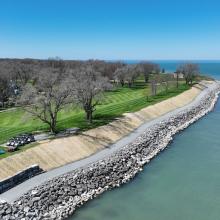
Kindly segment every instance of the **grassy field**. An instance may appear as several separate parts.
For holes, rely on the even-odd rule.
[[[143,82],[136,82],[135,86],[131,88],[126,87],[122,88],[120,87],[116,88],[112,91],[104,93],[104,98],[101,104],[97,106],[97,109],[94,115],[94,121],[92,125],[88,125],[85,120],[83,111],[72,107],[73,108],[68,107],[67,110],[60,112],[58,119],[58,129],[61,130],[72,127],[78,127],[83,130],[84,130],[99,126],[107,123],[122,115],[123,113],[128,112],[132,112],[137,111],[146,106],[151,105],[166,99],[177,95],[186,90],[190,88],[182,82],[178,90],[174,85],[170,87],[167,93],[165,92],[165,88],[162,87],[158,88],[158,93],[156,96],[147,98],[150,90],[149,85],[146,86]],[[49,128],[40,121],[26,116],[26,113],[21,109],[16,109],[4,112],[0,112],[0,143],[4,143],[10,138],[16,135],[27,132],[45,131]]]

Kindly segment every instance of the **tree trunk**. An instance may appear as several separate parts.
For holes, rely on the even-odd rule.
[[[54,119],[53,118],[50,124],[50,129],[51,133],[56,134],[57,130],[56,129],[56,120]]]
[[[148,74],[144,74],[145,83],[147,83],[149,79]]]
[[[179,88],[179,75],[177,73],[177,82],[176,87]]]
[[[168,93],[168,86],[169,88],[168,82],[166,82],[166,93]]]
[[[154,82],[151,82],[151,95],[154,96]]]
[[[92,111],[91,110],[87,110],[86,113],[86,119],[89,124],[93,123],[92,122]]]
[[[157,90],[157,86],[155,81],[154,80],[151,84],[152,96],[156,96]]]

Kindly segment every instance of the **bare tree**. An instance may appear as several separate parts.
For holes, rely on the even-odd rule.
[[[176,86],[178,89],[179,85],[179,74],[180,76],[182,69],[181,71],[181,67],[178,67],[175,73],[176,75]]]
[[[1,62],[0,65],[0,103],[2,108],[6,107],[5,106],[5,103],[9,101],[9,97],[10,98],[12,94],[12,90],[10,85],[11,83],[9,71],[9,67],[7,63],[5,62]]]
[[[14,62],[13,64],[12,62],[11,73],[11,78],[16,84],[16,85],[21,87],[23,86],[30,81],[34,73],[34,66],[30,64],[26,64],[21,62]]]
[[[65,61],[64,61],[59,57],[50,57],[52,58],[48,58],[48,67],[53,68],[57,69],[55,70],[58,71],[61,75],[64,74],[66,71],[66,65]]]
[[[150,81],[151,85],[151,95],[154,96],[156,95],[157,91],[157,83],[155,79],[153,79]]]
[[[127,82],[129,87],[131,87],[134,83],[135,81],[138,77],[140,75],[141,69],[139,66],[140,65],[127,65],[125,68],[124,66],[125,70],[125,78]]]
[[[95,70],[98,72],[100,72],[102,76],[106,77],[110,80],[113,80],[114,79],[114,75],[113,75],[117,68],[124,66],[124,64],[119,62],[108,62],[101,60],[90,60],[85,63],[86,64],[91,65],[94,69]]]
[[[172,75],[170,74],[163,74],[162,79],[161,77],[162,81],[161,79],[163,85],[165,86],[165,92],[168,93],[169,87],[169,82],[172,81]]]
[[[158,85],[162,85],[160,84],[163,83],[163,77],[158,74],[155,75],[154,74],[150,80],[151,88],[151,94],[152,96],[156,96],[157,95]]]
[[[96,106],[100,103],[103,91],[110,89],[112,87],[107,78],[102,76],[100,72],[98,72],[90,65],[82,65],[82,66],[74,70],[70,71],[70,74],[72,78],[72,82],[73,94],[77,102],[84,110],[86,114],[86,119],[88,123],[92,123],[93,118],[93,114],[96,109]]]
[[[125,83],[126,75],[125,68],[123,67],[119,67],[119,69],[118,67],[114,73],[114,79],[119,82],[120,82],[121,86],[124,87]]]
[[[2,108],[6,107],[5,106],[5,104],[9,99],[11,92],[10,94],[11,90],[10,92],[10,87],[9,83],[10,83],[9,79],[6,74],[1,72],[1,69],[0,71],[0,103]]]
[[[124,66],[119,68],[115,71],[114,75],[116,80],[120,81],[122,87],[124,86],[125,82],[127,82],[129,87],[131,87],[134,83],[135,79],[140,75],[140,73],[142,70],[139,65],[126,65]]]
[[[34,85],[30,83],[26,84],[23,90],[22,89],[22,94],[19,101],[23,105],[25,110],[35,117],[39,119],[43,122],[49,125],[51,133],[57,133],[57,118],[58,112],[60,112],[67,103],[70,103],[71,93],[70,85],[68,79],[60,75],[58,69],[46,68],[40,72],[36,82]]]
[[[144,74],[145,83],[147,83],[149,79],[150,74],[155,73],[159,73],[160,71],[160,69],[159,65],[149,62],[142,62],[139,64],[142,69],[143,74]]]
[[[199,66],[197,64],[191,63],[187,63],[185,64],[181,64],[183,65],[179,66],[178,70],[184,75],[186,83],[187,84],[191,83],[191,85],[194,79],[195,81],[195,79],[199,74],[200,70],[199,72]]]

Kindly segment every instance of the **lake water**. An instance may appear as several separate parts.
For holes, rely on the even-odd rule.
[[[200,72],[203,74],[205,74],[213,77],[220,80],[220,61],[207,61],[203,60],[205,61],[189,61],[198,64],[200,68]],[[165,72],[171,72],[175,71],[180,64],[188,62],[186,61],[175,61],[170,60],[166,61],[152,61],[152,62],[159,64],[162,70],[163,68],[167,71]],[[141,61],[131,60],[127,60],[123,62],[130,64],[134,64],[139,62]]]
[[[211,76],[217,79],[220,79],[220,61],[193,61],[193,62],[198,64],[200,68],[201,73],[204,74]],[[163,68],[167,71],[175,71],[180,63],[184,63],[184,61],[156,61],[156,63],[160,64],[161,68]]]
[[[145,167],[143,172],[139,173],[134,180],[119,188],[106,192],[96,199],[92,200],[76,211],[71,220],[161,220],[220,220],[220,122],[220,101],[218,101],[215,110],[182,132],[176,135],[173,141],[166,150],[154,159]],[[203,64],[201,69],[205,70],[211,75],[220,78],[220,63],[214,63],[217,65],[209,64]],[[163,67],[172,71],[176,64],[165,63]]]

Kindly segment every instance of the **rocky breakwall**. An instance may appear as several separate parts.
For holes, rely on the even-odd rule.
[[[143,166],[147,163],[149,163],[152,158],[165,148],[172,139],[173,135],[182,130],[212,110],[217,100],[219,88],[216,88],[206,94],[196,105],[165,120],[151,127],[147,130],[132,143],[123,147],[109,157],[91,164],[88,166],[55,178],[39,186],[28,192],[12,204],[9,204],[3,201],[0,202],[0,219],[20,219],[24,220],[33,219],[64,219],[73,214],[75,210],[89,200],[109,189],[120,186],[122,184],[127,182],[143,169]]]

